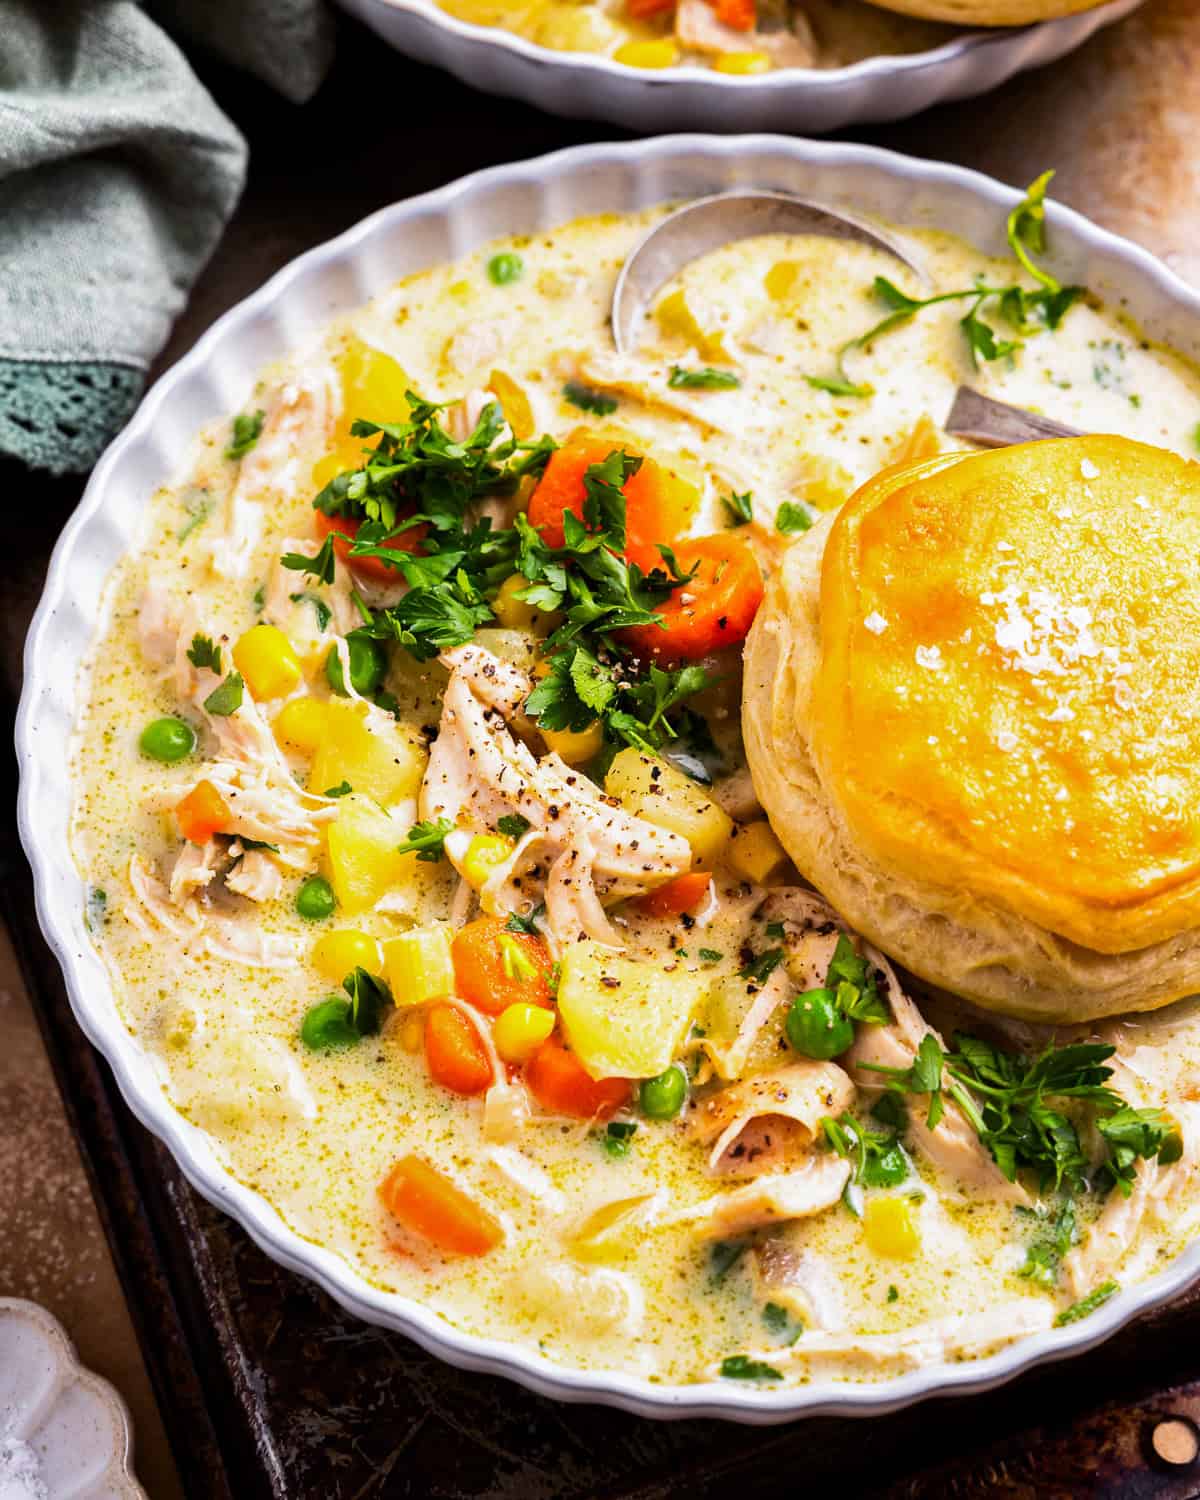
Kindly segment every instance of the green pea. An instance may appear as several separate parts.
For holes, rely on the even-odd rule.
[[[350,1005],[348,1001],[331,995],[310,1008],[303,1020],[300,1033],[302,1042],[313,1051],[334,1050],[356,1045],[360,1038],[350,1019]]]
[[[788,1040],[796,1051],[812,1059],[825,1060],[838,1056],[852,1045],[854,1038],[854,1024],[841,1009],[833,990],[817,989],[798,995],[793,1001],[786,1017],[785,1027]]]
[[[346,642],[349,659],[351,685],[361,696],[370,696],[380,687],[387,669],[387,659],[382,644],[368,637],[350,636]],[[331,688],[339,696],[349,696],[346,689],[341,660],[338,650],[334,646],[326,657],[326,676]]]
[[[190,755],[196,749],[197,737],[191,726],[184,721],[175,717],[165,717],[156,720],[147,725],[140,736],[139,745],[142,752],[153,759],[170,764],[178,762]]]
[[[488,276],[495,285],[507,285],[519,279],[523,273],[524,265],[521,256],[513,252],[503,252],[492,257],[487,264]]]
[[[330,916],[335,909],[336,901],[332,888],[327,880],[318,875],[307,877],[300,887],[296,899],[296,911],[308,921],[320,921]]]
[[[666,1120],[674,1118],[682,1107],[687,1094],[687,1080],[683,1069],[675,1063],[662,1073],[641,1083],[639,1093],[639,1102],[642,1111],[648,1118]]]

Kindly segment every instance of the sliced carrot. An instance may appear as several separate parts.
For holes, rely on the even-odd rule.
[[[626,13],[632,18],[641,19],[675,10],[678,0],[627,0],[626,7]]]
[[[626,556],[647,571],[663,565],[657,543],[671,545],[686,525],[697,498],[694,487],[650,458],[644,458],[641,467],[623,486],[626,503]],[[566,510],[582,520],[586,495],[584,477],[588,467],[602,462],[619,446],[612,441],[581,432],[553,454],[530,500],[528,515],[530,523],[540,530],[547,545],[558,548],[564,544],[563,514]]]
[[[352,557],[349,548],[361,525],[358,519],[339,515],[331,517],[318,510],[315,514],[317,534],[322,539],[331,532],[335,535],[334,550],[338,558],[361,576],[384,582],[394,582],[401,578],[400,573],[383,559],[369,556]],[[387,550],[410,554],[417,552],[428,528],[422,523],[388,540]]]
[[[416,1156],[410,1155],[398,1161],[379,1186],[378,1192],[386,1208],[402,1226],[443,1250],[462,1255],[481,1256],[503,1242],[503,1229],[496,1219],[440,1172]]]
[[[899,443],[890,462],[894,464],[907,464],[938,455],[941,450],[940,436],[937,428],[927,413],[923,414]]]
[[[763,597],[763,579],[752,548],[742,538],[726,533],[680,543],[675,550],[679,566],[685,573],[696,567],[696,576],[656,606],[665,624],[630,627],[621,634],[636,652],[666,662],[697,660],[711,653],[740,643],[746,637]]]
[[[748,32],[755,30],[757,16],[755,0],[715,0],[715,7],[718,21],[736,30]]]
[[[195,844],[204,844],[215,834],[226,829],[232,820],[232,814],[226,802],[213,784],[206,779],[200,781],[176,806],[175,811],[180,831],[184,839]]]
[[[545,944],[536,935],[510,932],[503,918],[484,916],[462,927],[454,937],[451,949],[458,997],[490,1015],[497,1015],[511,1004],[520,1002],[548,1006],[553,1003],[552,973],[553,965]]]
[[[606,1119],[627,1103],[633,1088],[627,1079],[616,1078],[595,1080],[586,1071],[576,1055],[568,1049],[560,1036],[556,1033],[539,1047],[525,1067],[525,1081],[535,1098],[549,1112],[579,1118]]]
[[[489,1054],[470,1019],[457,1006],[442,1002],[431,1006],[426,1015],[424,1035],[425,1054],[431,1076],[436,1082],[458,1094],[470,1096],[484,1092],[493,1081],[493,1069]]]
[[[705,899],[711,884],[711,873],[704,871],[687,872],[664,885],[641,896],[632,904],[641,912],[649,916],[663,917],[683,914],[691,911]]]

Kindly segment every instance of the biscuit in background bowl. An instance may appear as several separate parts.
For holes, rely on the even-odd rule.
[[[1012,26],[1029,25],[1062,18],[1098,8],[1105,0],[869,0],[884,9],[928,20],[975,26]]]
[[[762,806],[799,869],[856,927],[920,978],[997,1011],[1032,1020],[1068,1023],[1161,1006],[1200,989],[1200,579],[1200,464],[1120,437],[1089,437],[937,458],[885,470],[792,547],[770,585],[747,649],[742,730]]]

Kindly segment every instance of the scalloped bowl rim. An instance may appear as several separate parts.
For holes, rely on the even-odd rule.
[[[810,1414],[867,1415],[887,1413],[931,1396],[975,1393],[1002,1384],[1027,1369],[1093,1348],[1138,1315],[1163,1304],[1200,1277],[1200,1241],[1191,1243],[1164,1272],[1119,1293],[1085,1321],[1031,1335],[988,1357],[959,1364],[938,1363],[871,1385],[816,1380],[790,1389],[745,1389],[720,1381],[662,1386],[613,1370],[577,1371],[500,1340],[464,1333],[418,1302],[372,1285],[338,1256],[287,1226],[278,1210],[222,1167],[208,1138],[174,1109],[148,1058],[133,1043],[119,1016],[110,980],[83,927],[83,882],[67,848],[52,847],[34,825],[48,766],[35,750],[49,688],[41,685],[41,660],[51,648],[56,610],[68,600],[73,567],[94,522],[103,525],[106,503],[178,391],[263,315],[285,306],[295,284],[323,268],[348,262],[396,224],[431,211],[446,217],[487,189],[533,185],[543,191],[561,176],[607,165],[654,184],[653,167],[719,166],[743,156],[784,159],[801,171],[859,166],[905,184],[974,199],[1002,217],[1020,199],[1014,190],[970,169],[903,156],[875,147],[758,134],[737,137],[677,135],[627,143],[580,146],[471,174],[432,192],[382,208],[341,234],[296,258],[218,320],[154,386],[96,466],[79,505],[60,536],[26,644],[24,686],[17,718],[20,834],[33,871],[40,926],[60,962],[76,1019],[110,1065],[125,1101],[140,1121],[166,1144],[188,1181],[204,1197],[236,1219],[269,1257],[313,1280],[349,1313],[407,1335],[429,1352],[458,1367],[507,1376],[540,1394],[569,1402],[598,1402],[656,1418],[722,1417],[762,1425]],[[1194,320],[1200,346],[1200,296],[1147,251],[1054,202],[1047,211],[1052,228],[1146,284],[1166,304]],[[324,311],[321,322],[356,304],[340,302]],[[71,652],[76,669],[89,643]],[[56,767],[66,792],[66,764]]]
[[[888,81],[948,65],[970,52],[1013,43],[1018,38],[1056,28],[1086,25],[1090,33],[1131,13],[1146,0],[1108,0],[1076,13],[1019,26],[966,29],[935,48],[909,53],[873,55],[843,67],[831,69],[793,67],[750,76],[727,74],[691,63],[659,69],[639,69],[602,54],[551,48],[499,27],[465,21],[442,9],[434,0],[356,0],[359,6],[366,4],[414,16],[465,42],[484,42],[529,61],[560,69],[569,68],[661,89],[678,82],[700,82],[731,91],[783,92],[801,86],[813,95],[836,95],[847,85],[869,80]]]

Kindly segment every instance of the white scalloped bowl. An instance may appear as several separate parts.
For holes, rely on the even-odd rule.
[[[39,1472],[40,1483],[50,1500],[149,1500],[130,1470],[131,1440],[128,1412],[110,1384],[80,1366],[68,1337],[56,1319],[37,1304],[21,1299],[0,1297],[0,1442],[13,1438],[30,1448]]]
[[[438,65],[485,92],[521,98],[555,114],[604,120],[643,133],[688,129],[702,121],[709,129],[730,132],[771,130],[825,132],[849,125],[899,119],[938,104],[982,94],[1022,71],[1050,64],[1082,45],[1093,33],[1133,12],[1144,0],[1113,0],[1088,11],[1031,26],[966,32],[935,49],[916,53],[872,57],[840,69],[787,69],[755,77],[739,77],[691,64],[653,71],[629,67],[602,55],[553,50],[501,29],[463,21],[440,9],[433,0],[338,0],[339,4],[403,54]]]
[[[998,1385],[1028,1367],[1094,1346],[1140,1312],[1169,1300],[1200,1275],[1200,1244],[1194,1245],[1160,1276],[1120,1293],[1086,1321],[1040,1334],[978,1362],[925,1368],[878,1384],[850,1386],[820,1380],[791,1390],[747,1390],[726,1381],[664,1388],[615,1370],[584,1372],[558,1367],[532,1350],[462,1333],[411,1299],[373,1287],[338,1256],[292,1231],[274,1207],[226,1171],[211,1140],[173,1110],[152,1063],[124,1028],[109,978],[84,929],[85,885],[69,854],[67,762],[79,673],[110,571],[137,536],[147,501],[170,478],[200,426],[242,408],[259,369],[406,274],[463,254],[500,234],[531,234],[586,214],[626,211],[742,186],[771,187],[913,226],[949,226],[988,253],[1005,253],[1004,221],[1019,195],[982,175],[865,147],[770,137],[679,136],[626,144],[585,146],[470,176],[436,192],[391,206],[296,260],[218,322],[149,392],[130,424],[105,453],[57,546],[26,647],[24,691],[17,720],[21,835],[34,872],[39,919],[63,967],[75,1016],[108,1061],[131,1109],[168,1147],[196,1190],[237,1219],[271,1257],[314,1280],[354,1315],[398,1331],[455,1365],[508,1376],[543,1394],[570,1401],[600,1401],[653,1417],[721,1416],[754,1423],[775,1423],[806,1413],[869,1414],[889,1411],[934,1394],[976,1392]],[[1150,335],[1200,357],[1200,297],[1145,251],[1056,204],[1048,208],[1052,269],[1065,281],[1086,283],[1112,305],[1123,305]]]

